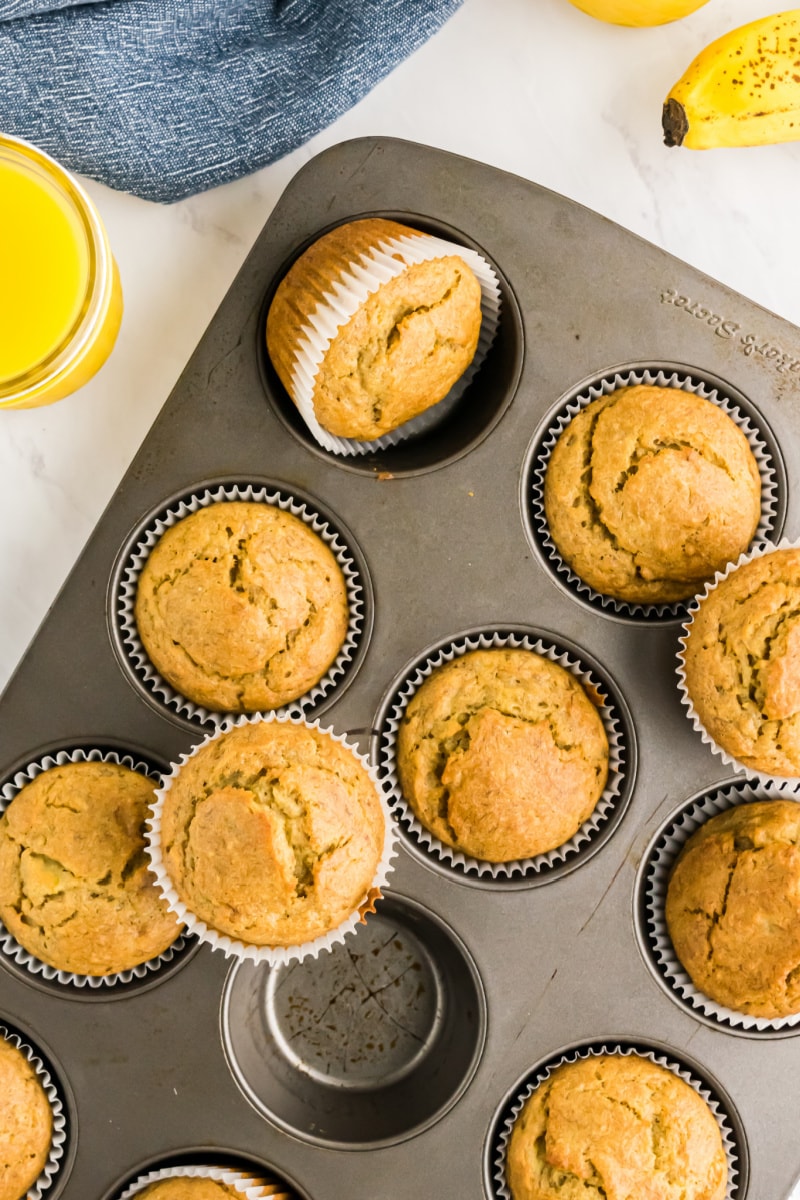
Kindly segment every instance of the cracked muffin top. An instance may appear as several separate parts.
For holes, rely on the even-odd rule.
[[[45,1092],[25,1054],[9,1041],[0,1036],[0,1200],[22,1200],[45,1166],[49,1154],[52,1132],[52,1111]]]
[[[349,748],[316,728],[284,722],[256,721],[236,727],[201,745],[179,770],[165,794],[160,836],[164,867],[185,909],[216,931],[252,945],[286,946],[306,943],[336,928],[367,901],[384,847],[385,820],[377,789],[364,766]]]
[[[702,724],[715,743],[747,768],[779,776],[800,776],[800,549],[776,550],[737,567],[702,599],[689,627],[683,654],[687,694]]]
[[[443,399],[474,359],[481,325],[481,289],[477,278],[462,258],[454,254],[411,265],[397,277],[378,285],[348,320],[338,326],[335,308],[325,325],[326,335],[333,335],[314,379],[312,402],[319,425],[336,436],[371,441],[407,422]],[[286,390],[295,401],[296,352],[304,327],[319,308],[330,304],[342,276],[354,269],[360,274],[373,252],[389,239],[420,236],[419,231],[392,221],[372,217],[340,226],[321,237],[294,263],[276,291],[267,316],[266,337],[269,356]]]
[[[319,682],[336,658],[346,638],[349,614],[346,586],[340,565],[326,543],[298,517],[269,504],[228,500],[201,508],[166,530],[149,555],[139,576],[134,613],[142,644],[156,669],[181,695],[213,711],[248,712],[272,710],[303,696]]]
[[[0,918],[17,942],[38,959],[62,971],[87,975],[105,975],[125,971],[162,953],[179,935],[182,928],[163,902],[146,859],[143,827],[154,798],[154,781],[117,763],[77,762],[44,770],[18,792],[0,819]]]
[[[640,1056],[612,1054],[583,1058],[557,1067],[533,1092],[516,1120],[508,1144],[506,1172],[512,1200],[691,1200],[723,1200],[727,1188],[727,1161],[718,1124],[704,1099],[686,1082],[670,1070]]]
[[[772,799],[736,806],[709,819],[688,839],[671,871],[664,912],[675,953],[697,989],[717,1003],[752,1016],[774,1019],[800,1012],[800,804]]]
[[[545,475],[544,502],[551,536],[560,554],[577,575],[598,592],[629,603],[671,603],[689,598],[701,590],[704,582],[747,549],[756,530],[761,514],[761,484],[757,464],[746,438],[731,418],[713,402],[676,388],[636,386],[619,389],[590,403],[564,428],[554,448]]]
[[[422,824],[443,842],[478,860],[501,862],[531,857],[556,848],[573,836],[594,809],[605,787],[608,768],[608,741],[598,710],[580,683],[566,668],[528,649],[497,649],[471,651],[435,669],[410,699],[397,734],[397,768],[403,796]]]

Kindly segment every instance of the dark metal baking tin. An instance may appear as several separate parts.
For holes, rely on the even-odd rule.
[[[564,1045],[593,1040],[610,1028],[632,1043],[657,1042],[692,1060],[727,1092],[740,1115],[750,1161],[748,1200],[785,1197],[800,1165],[792,1103],[800,1070],[800,1037],[769,1041],[737,1037],[704,1024],[665,994],[641,959],[633,917],[636,868],[654,832],[683,800],[728,775],[685,718],[675,680],[678,628],[627,624],[590,609],[558,584],[531,548],[519,504],[525,456],[547,413],[583,380],[631,363],[666,362],[719,378],[742,393],[773,430],[785,463],[785,534],[800,536],[797,498],[799,329],[596,214],[523,179],[429,148],[373,137],[342,144],[311,160],[288,186],[0,701],[0,773],[47,744],[112,740],[172,761],[199,737],[157,710],[127,681],[109,637],[106,598],[114,563],[131,530],[165,498],[213,479],[267,477],[313,498],[353,530],[374,586],[375,620],[363,662],[348,688],[327,705],[323,721],[368,749],[375,716],[389,682],[425,647],[473,626],[533,626],[578,646],[609,670],[632,714],[638,749],[637,782],[623,821],[597,853],[570,873],[534,890],[491,891],[453,883],[401,848],[391,884],[446,922],[473,957],[486,993],[487,1040],[472,1082],[444,1116],[409,1140],[363,1152],[309,1144],[260,1116],[242,1095],[226,1063],[220,1030],[220,1003],[230,962],[205,946],[163,984],[113,1003],[65,1001],[0,968],[0,1016],[51,1048],[76,1099],[76,1156],[63,1188],[63,1200],[98,1200],[139,1164],[199,1145],[251,1157],[294,1179],[310,1200],[447,1196],[478,1200],[484,1195],[483,1146],[498,1106],[520,1075]],[[263,308],[283,266],[322,229],[359,215],[388,214],[477,247],[496,265],[505,283],[501,334],[456,417],[426,438],[366,460],[344,462],[310,446],[262,356]]]

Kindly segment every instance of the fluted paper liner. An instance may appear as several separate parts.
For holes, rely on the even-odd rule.
[[[266,1172],[252,1173],[237,1169],[204,1165],[185,1165],[151,1170],[139,1177],[119,1194],[116,1200],[126,1200],[139,1194],[150,1185],[177,1177],[188,1178],[206,1178],[225,1185],[240,1193],[245,1200],[298,1200],[296,1192]]]
[[[611,613],[645,620],[654,618],[660,620],[676,619],[685,613],[691,598],[669,603],[637,603],[621,600],[597,591],[582,579],[563,558],[551,537],[544,504],[545,477],[553,450],[562,433],[576,416],[592,402],[621,388],[642,385],[672,388],[685,391],[712,402],[729,416],[746,437],[757,465],[761,482],[761,515],[751,545],[770,537],[775,527],[777,511],[777,479],[772,457],[759,429],[733,398],[689,375],[678,372],[640,370],[617,373],[588,386],[559,408],[537,453],[531,494],[532,514],[544,551],[565,583],[582,596]]]
[[[117,594],[113,597],[114,617],[120,630],[126,663],[151,696],[179,714],[199,724],[220,727],[230,718],[241,714],[222,710],[213,710],[195,703],[171,686],[155,668],[140,639],[134,613],[139,576],[150,553],[166,530],[194,512],[217,503],[236,501],[264,503],[298,517],[315,532],[334,554],[345,579],[348,604],[348,624],[345,639],[334,661],[319,681],[306,693],[273,711],[280,714],[291,713],[299,714],[325,697],[336,687],[357,649],[363,632],[364,612],[364,589],[356,562],[342,534],[307,503],[274,488],[255,485],[243,486],[228,484],[206,489],[177,501],[151,522],[138,537],[121,572]]]
[[[780,1018],[755,1017],[717,1003],[698,990],[676,957],[665,919],[666,896],[670,873],[682,849],[691,836],[710,818],[734,807],[756,801],[784,799],[770,784],[756,789],[743,780],[714,790],[688,803],[668,824],[662,832],[647,864],[644,895],[647,915],[647,936],[655,958],[671,987],[697,1010],[719,1022],[723,1028],[727,1025],[746,1032],[775,1032],[800,1027],[800,1012]]]
[[[395,702],[387,714],[380,736],[378,768],[391,790],[391,807],[403,827],[409,831],[413,839],[444,864],[460,867],[470,874],[495,881],[536,874],[577,854],[595,835],[610,816],[621,795],[625,778],[625,750],[619,717],[603,686],[580,661],[554,644],[533,636],[489,631],[457,638],[411,668]],[[548,658],[578,678],[590,695],[602,697],[603,703],[598,709],[609,745],[608,775],[606,785],[592,813],[572,837],[561,845],[543,854],[527,858],[495,863],[471,857],[443,842],[422,824],[404,798],[397,771],[396,758],[397,734],[410,701],[423,682],[440,666],[474,650],[495,648],[527,649]]]
[[[85,975],[58,969],[42,961],[20,945],[0,920],[0,951],[33,974],[40,975],[49,982],[53,981],[80,989],[87,988],[91,990],[142,980],[171,962],[187,945],[185,935],[179,932],[169,947],[158,956],[124,971],[100,975]],[[110,751],[78,749],[72,751],[62,750],[37,759],[18,772],[0,788],[0,816],[23,787],[43,772],[57,766],[82,762],[105,762],[124,766],[151,779],[155,787],[161,779],[152,766],[133,757]]]
[[[752,779],[773,787],[776,791],[786,793],[800,792],[800,776],[781,776],[757,770],[737,760],[715,741],[705,727],[694,706],[686,684],[685,651],[692,624],[702,602],[733,572],[748,563],[778,551],[800,549],[800,544],[783,538],[778,544],[764,543],[739,556],[735,562],[730,563],[724,571],[718,571],[714,577],[692,601],[688,613],[688,619],[683,623],[684,634],[679,640],[681,647],[677,654],[678,662],[677,673],[681,702],[694,728],[700,735],[703,742],[728,766]]]
[[[346,736],[335,733],[330,727],[322,727],[319,721],[309,721],[292,714],[239,717],[211,734],[173,764],[170,774],[163,779],[146,833],[151,867],[168,906],[200,941],[222,951],[228,957],[276,966],[281,966],[311,957],[316,958],[321,952],[341,943],[358,928],[362,917],[385,890],[396,852],[394,826],[382,784],[367,758],[359,752]],[[194,914],[180,898],[164,865],[161,849],[161,822],[166,794],[183,766],[204,747],[238,726],[271,721],[300,725],[326,734],[344,746],[357,758],[369,775],[374,785],[384,817],[384,843],[374,877],[363,899],[352,913],[339,926],[309,942],[287,946],[256,945],[233,938],[212,928]]]
[[[66,1146],[67,1132],[67,1114],[58,1089],[49,1071],[33,1046],[22,1037],[0,1023],[0,1038],[10,1043],[23,1054],[31,1066],[48,1100],[52,1115],[51,1143],[47,1159],[38,1178],[31,1186],[21,1200],[40,1200],[48,1191],[62,1164]]]
[[[493,1149],[493,1168],[494,1196],[505,1200],[513,1200],[507,1184],[505,1168],[508,1144],[514,1125],[527,1101],[536,1089],[560,1066],[583,1059],[605,1055],[633,1056],[645,1059],[670,1071],[692,1087],[706,1102],[719,1127],[728,1164],[728,1177],[724,1200],[734,1200],[737,1192],[738,1158],[736,1139],[727,1114],[719,1103],[713,1099],[706,1085],[685,1066],[661,1053],[625,1046],[612,1040],[571,1051],[545,1064],[537,1070],[533,1081],[522,1086],[509,1116],[504,1123]]]
[[[486,260],[473,249],[426,234],[416,233],[394,238],[382,238],[368,254],[362,254],[332,282],[324,304],[319,305],[298,332],[291,384],[292,398],[304,422],[318,444],[331,453],[348,456],[364,454],[387,448],[434,427],[452,411],[474,378],[495,338],[499,322],[500,294],[497,276]],[[313,395],[315,378],[330,345],[339,330],[379,288],[415,264],[457,254],[474,273],[481,287],[481,327],[476,351],[471,363],[442,400],[417,416],[378,438],[368,441],[339,437],[322,428],[314,412]]]

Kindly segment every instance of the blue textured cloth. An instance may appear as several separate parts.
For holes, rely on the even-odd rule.
[[[0,130],[33,142],[72,169],[115,187],[155,200],[172,201],[251,172],[293,150],[338,117],[441,26],[463,0],[88,0],[0,0]]]

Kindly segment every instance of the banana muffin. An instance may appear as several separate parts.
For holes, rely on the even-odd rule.
[[[532,857],[558,847],[573,836],[594,809],[606,785],[609,749],[601,717],[580,682],[566,668],[528,649],[497,649],[471,651],[435,669],[416,691],[407,707],[397,734],[397,770],[403,796],[421,823],[441,841],[476,859],[500,862]]]
[[[298,402],[297,354],[308,325],[318,310],[328,309],[316,338],[330,341],[313,378],[312,405],[318,424],[329,433],[346,438],[372,441],[406,423],[443,399],[473,361],[481,327],[481,286],[455,245],[452,252],[418,263],[408,262],[404,271],[387,281],[373,258],[378,253],[404,263],[403,246],[392,244],[400,237],[422,238],[420,231],[382,218],[368,218],[339,226],[318,239],[298,259],[281,282],[270,305],[266,327],[267,351],[279,377],[294,402]],[[355,277],[359,279],[373,271],[370,292],[351,316],[342,319],[338,301]]]
[[[306,694],[320,681],[336,658],[346,638],[349,616],[346,582],[336,557],[323,540],[299,518],[270,504],[230,500],[201,508],[166,530],[149,555],[139,576],[134,613],[142,644],[156,669],[177,691],[199,705],[215,711],[246,712],[275,709]]]
[[[290,946],[306,943],[336,928],[367,901],[384,847],[385,817],[376,787],[357,755],[330,735],[313,727],[280,721],[255,721],[238,726],[206,742],[184,763],[166,790],[159,837],[164,869],[185,908],[215,931],[251,945]]]
[[[236,1188],[232,1184],[213,1179],[207,1176],[175,1176],[156,1181],[135,1194],[136,1200],[243,1200],[245,1179],[241,1188]],[[294,1194],[278,1183],[265,1183],[262,1187],[256,1186],[255,1194],[259,1197],[270,1197],[270,1200],[294,1200]],[[251,1180],[249,1187],[254,1187]]]
[[[175,941],[182,928],[163,902],[147,863],[143,827],[154,798],[154,783],[143,775],[120,764],[108,762],[74,762],[44,770],[19,791],[0,818],[0,919],[19,944],[37,959],[61,971],[93,976],[122,972],[160,955]]]
[[[231,1200],[229,1199],[242,1200],[242,1192],[228,1184],[206,1177],[195,1177],[178,1176],[167,1179],[160,1180],[146,1187],[142,1191],[135,1194],[140,1200]]]
[[[761,483],[758,467],[745,435],[722,409],[709,400],[676,388],[631,385],[591,402],[565,427],[554,448],[545,474],[544,503],[550,534],[559,554],[579,577],[598,592],[629,603],[673,603],[695,595],[704,582],[748,548],[761,516]]]
[[[683,656],[686,692],[703,727],[718,746],[746,768],[782,777],[800,777],[800,548],[772,551],[738,566],[701,600],[685,637]]]
[[[25,1054],[9,1041],[0,1035],[0,1200],[22,1200],[45,1166],[49,1154],[52,1134],[52,1112],[49,1102],[35,1071]]]
[[[581,1059],[559,1066],[534,1091],[515,1122],[508,1145],[506,1173],[512,1200],[612,1200],[724,1200],[727,1182],[727,1163],[719,1126],[705,1101],[690,1085],[668,1069],[640,1056],[610,1054]]]
[[[774,1019],[800,1012],[800,804],[775,799],[736,806],[709,819],[687,840],[670,874],[664,911],[675,954],[698,990],[717,1003],[751,1016]]]

